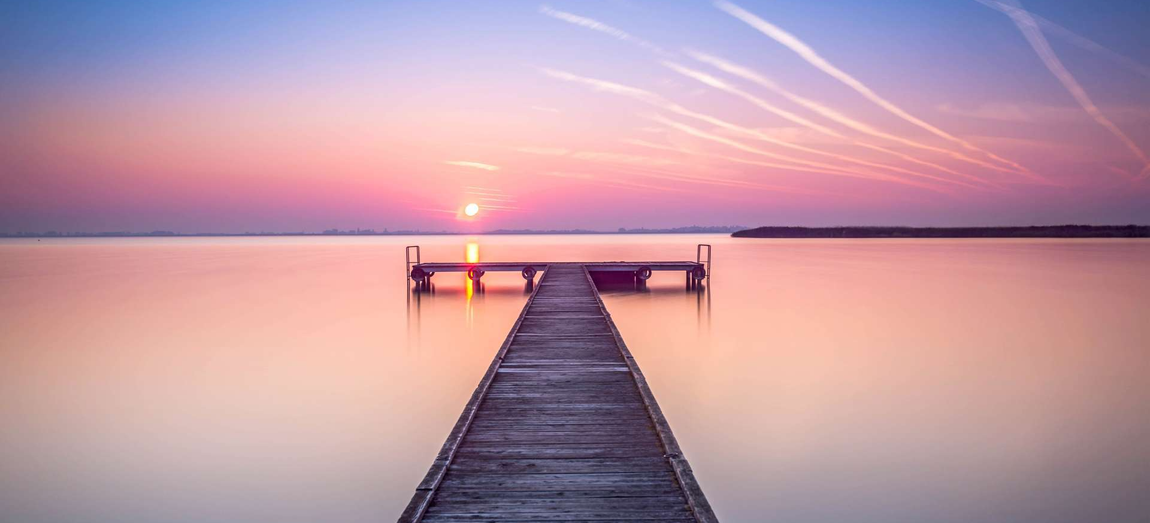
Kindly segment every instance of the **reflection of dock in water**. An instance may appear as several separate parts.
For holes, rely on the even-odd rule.
[[[399,521],[596,520],[717,521],[639,369],[599,296],[592,273],[601,266],[639,278],[638,268],[687,272],[689,287],[697,285],[708,273],[699,262],[508,264],[416,264],[427,273],[480,268],[477,281],[485,270],[518,270],[528,277],[528,268],[545,272]]]

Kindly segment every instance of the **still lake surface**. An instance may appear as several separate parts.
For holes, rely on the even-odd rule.
[[[520,275],[489,273],[479,293],[458,274],[437,274],[435,294],[413,296],[405,291],[403,245],[421,244],[425,261],[463,261],[470,251],[484,261],[693,259],[695,243],[714,243],[715,270],[704,292],[685,291],[683,275],[656,273],[645,292],[614,290],[604,293],[608,308],[647,377],[712,505],[722,521],[829,522],[1144,522],[1150,519],[1150,244],[1144,240],[760,240],[711,235],[339,237],[5,240],[0,247],[0,522],[391,522],[403,509],[526,300]]]

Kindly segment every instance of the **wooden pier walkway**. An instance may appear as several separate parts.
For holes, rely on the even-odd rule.
[[[557,263],[548,265],[543,276],[399,521],[404,522],[502,521],[615,521],[710,522],[717,521],[640,371],[605,308],[584,264]]]

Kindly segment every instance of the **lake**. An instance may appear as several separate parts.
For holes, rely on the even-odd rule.
[[[64,239],[0,240],[0,522],[392,522],[404,507],[527,299],[518,273],[489,273],[478,290],[460,274],[437,274],[434,294],[410,294],[404,276],[404,245],[420,244],[424,261],[515,261],[694,260],[696,243],[714,244],[714,272],[703,291],[686,291],[682,274],[655,274],[645,290],[609,290],[603,299],[642,369],[716,512],[722,521],[831,522],[1144,522],[1150,519],[1150,244],[1147,240],[760,240],[711,235],[486,236]]]

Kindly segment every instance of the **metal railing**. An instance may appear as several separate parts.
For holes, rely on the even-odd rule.
[[[702,264],[703,260],[702,253],[703,247],[706,247],[707,253],[705,266],[707,278],[711,275],[712,265],[712,248],[710,244],[697,244],[697,257],[696,262]]]
[[[410,246],[406,246],[405,251],[405,277],[409,282],[411,279],[411,269],[413,264],[411,261],[411,250],[415,248],[415,266],[421,263],[420,247],[417,245],[412,245]]]

